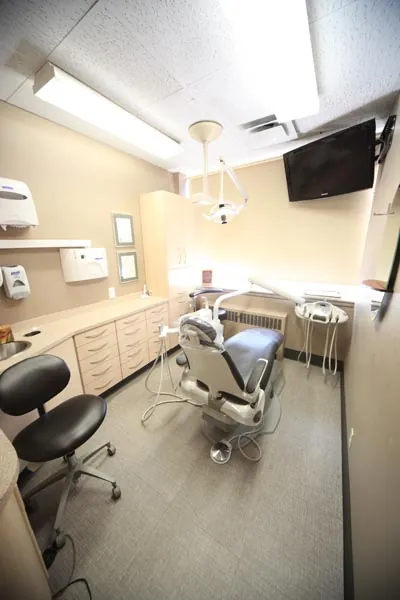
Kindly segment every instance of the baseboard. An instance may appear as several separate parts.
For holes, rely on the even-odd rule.
[[[284,348],[284,358],[287,358],[291,360],[297,360],[305,364],[306,360],[305,359],[305,355],[303,352],[299,359],[299,351],[287,348]],[[314,366],[322,367],[323,363],[323,356],[312,354],[310,364]],[[339,372],[343,372],[343,361],[338,359],[337,370]]]
[[[354,590],[353,563],[352,542],[351,515],[350,488],[349,460],[347,439],[348,437],[346,411],[345,384],[344,371],[343,369],[340,375],[341,420],[342,461],[342,483],[343,505],[343,557],[344,579],[344,600],[354,600],[355,595]]]

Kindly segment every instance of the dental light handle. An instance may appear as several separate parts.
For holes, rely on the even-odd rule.
[[[250,276],[249,279],[250,283],[256,285],[285,298],[299,305],[303,305],[305,303],[305,299],[301,296],[299,296],[288,291],[257,276]]]

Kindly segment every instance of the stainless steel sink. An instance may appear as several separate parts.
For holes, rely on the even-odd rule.
[[[16,341],[12,342],[8,342],[0,345],[0,361],[4,360],[21,353],[32,345],[30,341]]]

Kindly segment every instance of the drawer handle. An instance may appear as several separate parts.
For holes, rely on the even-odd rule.
[[[109,365],[106,369],[100,372],[96,373],[91,373],[92,377],[97,377],[103,375],[109,371],[112,367],[112,365]]]
[[[155,313],[159,314],[165,310],[165,307],[163,306],[159,309],[155,309],[151,311],[151,315],[153,313]]]
[[[127,348],[136,347],[138,346],[138,342],[134,342],[134,343],[129,344],[125,344],[125,345]],[[139,343],[143,343],[141,342],[139,342]]]
[[[113,381],[114,377],[113,377],[104,384],[99,386],[95,386],[94,390],[99,390],[107,388],[108,385]]]
[[[110,358],[111,355],[109,354],[107,355],[106,355],[102,358],[96,361],[89,361],[89,364],[96,365],[94,364],[99,364]]]
[[[137,321],[139,317],[135,317],[130,320],[124,321],[122,322],[127,325],[132,324],[136,322],[137,322]]]
[[[132,366],[128,366],[129,369],[132,370],[137,368],[143,363],[143,359],[137,363],[136,364]]]
[[[104,334],[107,330],[107,328],[105,328],[99,333],[92,335],[85,335],[86,338],[90,339],[94,339],[99,337]]]
[[[140,328],[136,329],[135,331],[131,332],[124,332],[124,335],[128,336],[136,334],[140,332]]]
[[[142,348],[140,348],[140,349],[133,353],[129,355],[127,355],[128,358],[132,358],[136,356],[142,352]]]
[[[88,348],[88,351],[91,352],[96,352],[105,348],[106,346],[107,348],[108,342],[104,343],[106,344],[103,344],[100,346],[96,348]]]
[[[178,300],[179,305],[180,304],[186,303],[189,301],[185,299],[183,300]]]

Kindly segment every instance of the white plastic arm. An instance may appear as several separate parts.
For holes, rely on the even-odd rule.
[[[221,159],[222,164],[225,171],[230,178],[232,182],[242,197],[244,201],[245,205],[248,201],[248,197],[246,192],[243,187],[240,183],[235,173],[232,168],[227,165],[223,159]]]
[[[248,293],[251,289],[251,285],[250,285],[244,289],[231,292],[218,297],[214,304],[213,313],[213,320],[216,321],[218,320],[218,314],[221,303],[231,298],[244,294]]]
[[[250,276],[249,279],[250,283],[261,287],[265,289],[275,293],[278,295],[288,299],[292,301],[296,304],[300,304],[300,305],[305,303],[305,299],[302,297],[291,293],[265,280],[260,277],[256,276]]]

